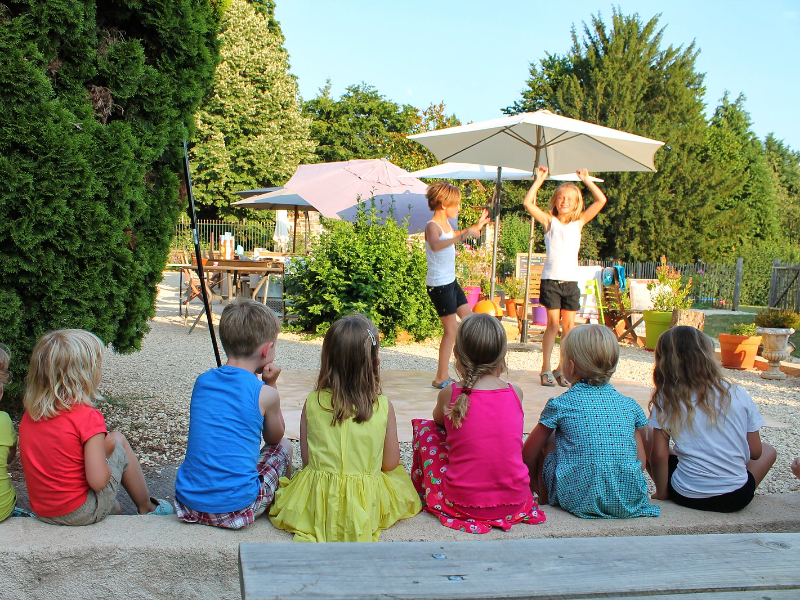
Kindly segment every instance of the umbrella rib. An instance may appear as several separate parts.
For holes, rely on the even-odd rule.
[[[530,143],[514,134],[510,134],[508,128],[504,128],[469,145],[441,159],[442,163],[478,145],[483,143],[492,138],[500,134],[506,133],[512,137],[515,137],[527,145],[530,145]]]
[[[572,136],[562,139],[558,139],[572,132],[564,132],[552,140],[552,141],[545,144],[546,148],[552,146],[569,141],[578,137],[585,137],[607,148],[615,153],[628,159],[644,167],[649,171],[651,170],[649,166],[642,162],[620,151],[599,139],[595,137],[580,133],[576,133]]]

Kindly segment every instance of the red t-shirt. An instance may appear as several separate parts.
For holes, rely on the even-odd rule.
[[[55,517],[67,514],[79,508],[85,501],[90,487],[85,475],[84,443],[94,435],[107,432],[103,414],[97,409],[84,405],[76,405],[70,410],[62,412],[53,418],[34,421],[27,412],[23,415],[19,429],[20,456],[32,510],[38,515],[46,517]]]

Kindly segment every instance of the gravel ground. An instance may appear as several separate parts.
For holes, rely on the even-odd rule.
[[[177,274],[169,272],[159,287],[159,298],[156,317],[150,322],[151,332],[144,338],[141,351],[130,355],[118,355],[109,350],[104,354],[104,375],[101,389],[107,399],[100,406],[111,428],[118,429],[127,436],[140,458],[144,468],[156,472],[162,467],[179,464],[183,458],[187,436],[191,389],[198,374],[215,366],[210,336],[204,322],[188,335],[189,328],[178,314]],[[762,439],[775,446],[778,453],[777,463],[757,491],[763,494],[800,491],[800,481],[794,478],[789,467],[792,458],[800,453],[800,377],[790,377],[781,382],[771,382],[760,378],[757,372],[743,372],[727,370],[725,375],[752,394],[762,414],[783,423],[788,427],[766,427],[762,429]],[[439,340],[381,348],[381,364],[384,369],[435,371]],[[318,369],[321,340],[306,340],[297,334],[281,333],[277,348],[277,362],[286,369]],[[648,385],[652,383],[653,354],[633,346],[621,346],[621,357],[617,372],[618,377]],[[514,372],[519,370],[538,371],[541,367],[541,352],[510,352],[508,359],[510,380],[514,381]],[[410,444],[402,444],[403,461],[408,469],[410,465]],[[192,313],[196,316],[201,304],[192,304]],[[299,448],[295,447],[295,459],[299,467]]]

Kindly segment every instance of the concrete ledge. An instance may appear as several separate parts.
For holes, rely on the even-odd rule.
[[[90,597],[162,598],[240,598],[237,557],[239,542],[289,542],[293,536],[275,528],[265,519],[259,519],[252,527],[239,531],[227,531],[199,525],[182,524],[174,517],[113,516],[96,525],[78,528],[51,526],[30,518],[12,518],[0,524],[0,545],[3,549],[3,567],[0,571],[0,597],[79,599]],[[679,507],[670,502],[656,502],[663,508],[661,517],[623,520],[590,520],[577,518],[558,508],[544,507],[548,522],[537,526],[517,525],[508,532],[496,530],[481,536],[458,532],[441,526],[435,517],[424,513],[400,523],[382,533],[381,542],[416,541],[466,541],[613,536],[670,535],[770,532],[800,532],[800,494],[758,495],[749,507],[739,513],[727,514],[705,513]]]
[[[796,363],[785,361],[781,361],[780,370],[789,376],[800,377],[800,363]],[[755,356],[754,368],[749,371],[766,371],[769,367],[768,361],[761,356]],[[721,361],[721,353],[718,347],[715,351],[716,358]]]

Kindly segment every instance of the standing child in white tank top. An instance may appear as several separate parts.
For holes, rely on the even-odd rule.
[[[544,226],[545,232],[546,260],[543,268],[539,302],[547,308],[547,324],[543,339],[543,363],[540,379],[541,386],[555,386],[554,377],[562,387],[570,386],[559,366],[555,371],[551,371],[551,355],[560,324],[563,338],[573,327],[575,315],[580,306],[580,293],[577,282],[578,255],[583,227],[597,215],[607,202],[606,196],[589,177],[587,169],[577,171],[578,178],[587,186],[595,201],[584,210],[583,196],[577,186],[569,182],[559,185],[551,198],[549,212],[545,212],[536,206],[536,197],[539,189],[549,175],[548,167],[538,167],[534,182],[523,200],[523,205],[536,221]]]
[[[456,316],[463,319],[472,313],[463,290],[455,279],[455,243],[462,241],[469,237],[477,237],[484,226],[490,222],[487,209],[483,211],[479,220],[474,226],[455,232],[448,219],[457,219],[460,208],[461,194],[458,188],[444,181],[438,181],[429,186],[426,193],[430,210],[434,211],[433,216],[426,226],[425,231],[427,266],[426,287],[444,329],[439,351],[438,369],[432,384],[434,388],[442,389],[454,381],[449,375],[449,365],[457,330]]]

